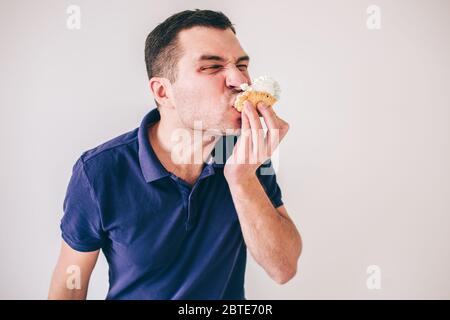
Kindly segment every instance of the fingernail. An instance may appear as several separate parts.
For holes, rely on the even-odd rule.
[[[265,103],[261,102],[259,102],[257,106],[259,110],[263,110],[267,108],[267,105]]]

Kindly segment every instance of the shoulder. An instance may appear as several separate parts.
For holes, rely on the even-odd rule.
[[[138,151],[138,128],[134,129],[134,130],[124,133],[101,144],[93,148],[83,152],[77,162],[78,163],[83,166],[88,176],[93,173],[103,172],[114,167],[120,166],[125,161],[136,158]]]
[[[87,150],[82,153],[81,158],[84,163],[91,162],[96,160],[96,158],[100,157],[105,154],[109,154],[113,153],[120,152],[124,149],[130,144],[137,142],[137,134],[138,128],[134,129],[134,130],[124,133],[101,144],[91,149]]]

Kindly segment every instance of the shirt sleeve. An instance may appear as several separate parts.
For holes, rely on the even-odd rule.
[[[64,216],[61,220],[60,228],[62,233],[62,237],[67,244],[76,251],[86,252],[95,251],[101,248],[103,236],[101,219],[99,206],[86,173],[83,161],[81,157],[74,165],[72,173],[67,190],[63,205]]]
[[[277,182],[275,171],[272,164],[271,160],[269,158],[264,164],[259,167],[257,171],[257,175],[265,191],[272,203],[275,208],[277,208],[283,204],[282,197],[282,193],[280,188]]]

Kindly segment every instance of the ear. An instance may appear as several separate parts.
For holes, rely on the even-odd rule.
[[[171,93],[171,85],[168,79],[159,77],[152,77],[149,81],[149,87],[153,95],[155,100],[157,101],[159,105],[164,106],[166,106],[170,108],[174,108],[173,107],[170,91]]]

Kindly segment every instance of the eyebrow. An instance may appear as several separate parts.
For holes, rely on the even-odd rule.
[[[199,61],[216,61],[225,62],[226,59],[220,56],[214,55],[202,55],[199,59]],[[238,63],[244,61],[249,61],[250,59],[250,57],[246,55],[245,55],[238,58],[235,63]]]

